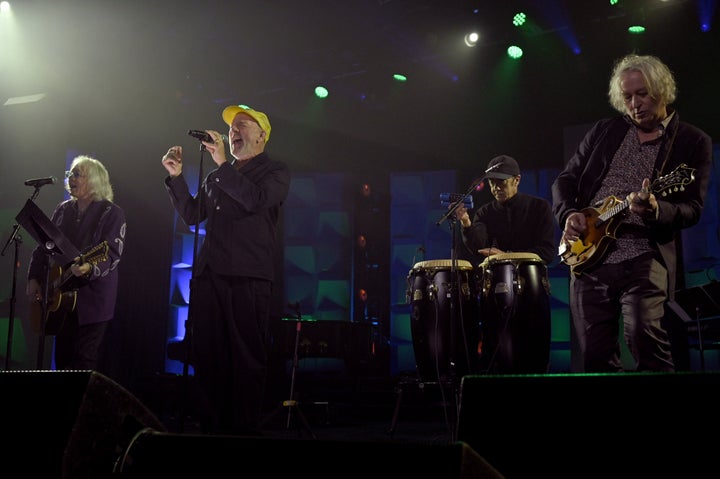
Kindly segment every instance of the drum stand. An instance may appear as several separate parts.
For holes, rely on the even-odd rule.
[[[450,436],[451,441],[456,441],[457,421],[457,416],[459,401],[459,395],[456,389],[454,380],[442,382],[424,382],[418,377],[401,379],[396,385],[394,389],[396,396],[396,402],[390,427],[386,433],[392,438],[396,430],[398,422],[400,410],[404,395],[405,390],[409,388],[416,389],[422,393],[426,393],[430,386],[438,386],[441,397],[440,405],[443,409],[445,420]],[[452,390],[454,403],[450,415],[448,412],[446,394],[447,389]]]
[[[295,383],[299,360],[298,350],[301,330],[302,320],[298,303],[296,303],[289,306],[293,307],[297,315],[295,339],[293,357],[293,361],[291,373],[291,379],[289,395],[289,399],[284,400],[262,423],[265,424],[285,408],[287,409],[286,429],[290,429],[292,414],[294,410],[305,430],[313,439],[317,439],[300,407],[298,401],[294,399],[295,393]],[[298,434],[301,435],[302,430],[298,424]]]

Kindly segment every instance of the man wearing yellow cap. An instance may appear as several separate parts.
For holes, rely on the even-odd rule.
[[[164,181],[172,204],[187,226],[205,222],[206,233],[193,270],[194,276],[191,283],[190,308],[186,331],[190,335],[191,358],[197,383],[202,394],[200,416],[203,432],[214,434],[259,434],[266,381],[267,357],[267,341],[274,275],[276,236],[280,210],[288,195],[290,180],[289,168],[283,163],[271,159],[264,151],[272,129],[266,114],[250,108],[232,105],[222,111],[222,119],[229,126],[228,139],[232,160],[226,158],[224,136],[215,130],[206,130],[211,141],[201,141],[217,167],[208,173],[198,194],[193,197],[182,173],[182,147],[173,145],[163,157],[161,162],[169,174]]]

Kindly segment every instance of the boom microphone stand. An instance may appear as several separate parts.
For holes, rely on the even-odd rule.
[[[46,324],[50,286],[49,286],[51,262],[52,258],[61,264],[67,264],[81,254],[69,240],[57,227],[38,207],[33,201],[39,195],[39,188],[46,184],[52,184],[55,180],[51,177],[52,181],[39,183],[28,180],[27,185],[36,187],[34,193],[15,218],[37,242],[42,248],[44,253],[48,255],[48,259],[45,269],[45,276],[42,299],[40,306],[37,363],[37,368],[42,369],[44,362],[44,351],[46,339]]]
[[[455,217],[455,212],[461,204],[462,206],[475,188],[474,184],[464,195],[460,195],[449,207],[446,213],[438,220],[437,225],[439,225],[448,218],[452,218],[449,224],[451,231],[451,262],[450,283],[448,287],[450,311],[450,324],[449,371],[447,381],[453,396],[453,413],[455,417],[451,421],[446,417],[447,422],[450,426],[451,440],[455,440],[456,429],[455,424],[458,416],[459,392],[456,367],[458,358],[456,358],[458,339],[457,328],[459,324],[462,331],[461,338],[465,353],[464,357],[467,362],[467,372],[471,371],[469,353],[467,349],[467,343],[464,325],[462,319],[462,310],[459,315],[457,310],[461,294],[459,273],[458,269],[456,244],[457,240],[457,221]],[[443,403],[447,403],[445,397],[445,385],[442,377],[438,376],[440,392],[443,397]],[[438,374],[440,370],[438,365]]]
[[[490,172],[501,165],[497,164],[485,170],[483,175],[472,183],[466,192],[462,195],[451,195],[455,201],[450,204],[447,210],[435,224],[439,225],[451,217],[450,225],[451,229],[451,283],[448,288],[451,296],[450,303],[450,386],[454,394],[455,416],[455,423],[459,418],[459,393],[456,374],[454,353],[456,355],[457,333],[456,328],[457,316],[455,303],[460,300],[460,279],[457,264],[457,255],[456,248],[457,228],[455,216],[455,212],[484,180]],[[464,356],[467,362],[466,369],[470,373],[472,369],[464,324],[461,317],[459,324],[461,328]],[[457,428],[456,426],[451,429],[452,438],[455,439]],[[441,392],[444,389],[440,384]]]
[[[12,292],[10,300],[10,304],[7,334],[7,340],[5,364],[5,371],[10,370],[10,366],[12,351],[12,346],[14,330],[14,324],[16,297],[17,274],[19,266],[19,246],[22,242],[22,236],[18,234],[19,225],[17,222],[14,226],[13,232],[3,248],[1,255],[4,256],[7,249],[11,243],[15,243],[14,254],[13,279],[12,282]]]

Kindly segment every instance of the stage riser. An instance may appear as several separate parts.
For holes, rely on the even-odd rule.
[[[493,376],[487,375],[465,376],[462,380],[457,438],[466,443],[508,478],[537,476],[541,471],[552,477],[632,477],[669,477],[669,471],[681,472],[681,477],[691,477],[691,472],[714,466],[717,451],[715,433],[719,431],[720,373],[644,373]]]

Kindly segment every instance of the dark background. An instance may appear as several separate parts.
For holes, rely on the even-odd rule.
[[[112,326],[106,371],[124,383],[163,370],[175,217],[162,184],[165,172],[159,160],[170,145],[183,145],[187,164],[199,164],[199,143],[185,134],[188,129],[226,129],[219,114],[226,105],[245,103],[269,114],[273,129],[267,152],[288,164],[293,172],[335,172],[381,177],[396,171],[455,170],[468,181],[478,176],[492,157],[503,152],[518,158],[524,170],[561,168],[566,158],[565,136],[571,128],[614,114],[607,102],[607,82],[614,59],[630,52],[659,55],[674,70],[680,91],[675,105],[683,118],[718,138],[718,28],[700,32],[698,6],[715,4],[703,1],[622,1],[613,9],[606,0],[580,1],[317,0],[312,2],[277,0],[227,2],[28,0],[14,4],[14,22],[0,22],[0,100],[43,92],[47,96],[37,103],[0,106],[0,227],[4,243],[11,236],[15,215],[33,191],[23,180],[53,175],[60,179],[68,161],[79,152],[96,156],[109,168],[118,204],[124,208],[128,221],[127,248],[122,261],[117,320]],[[11,369],[36,368],[36,338],[27,327],[24,295],[26,260],[35,241],[21,234]],[[9,316],[14,279],[12,245],[0,261],[2,312]],[[60,183],[43,188],[37,202],[47,214],[64,195]],[[516,9],[525,11],[534,22],[523,35],[513,29],[509,19]],[[523,45],[526,55],[518,62],[509,62],[504,51],[511,39]],[[642,36],[630,36],[625,30],[632,19],[643,17],[649,30]],[[461,39],[470,27],[478,27],[483,37],[475,48],[466,48]],[[314,98],[311,91],[318,82],[327,85],[331,94],[325,101]],[[562,39],[572,32],[583,51],[574,55]],[[397,70],[408,75],[410,81],[398,85],[389,78]]]

